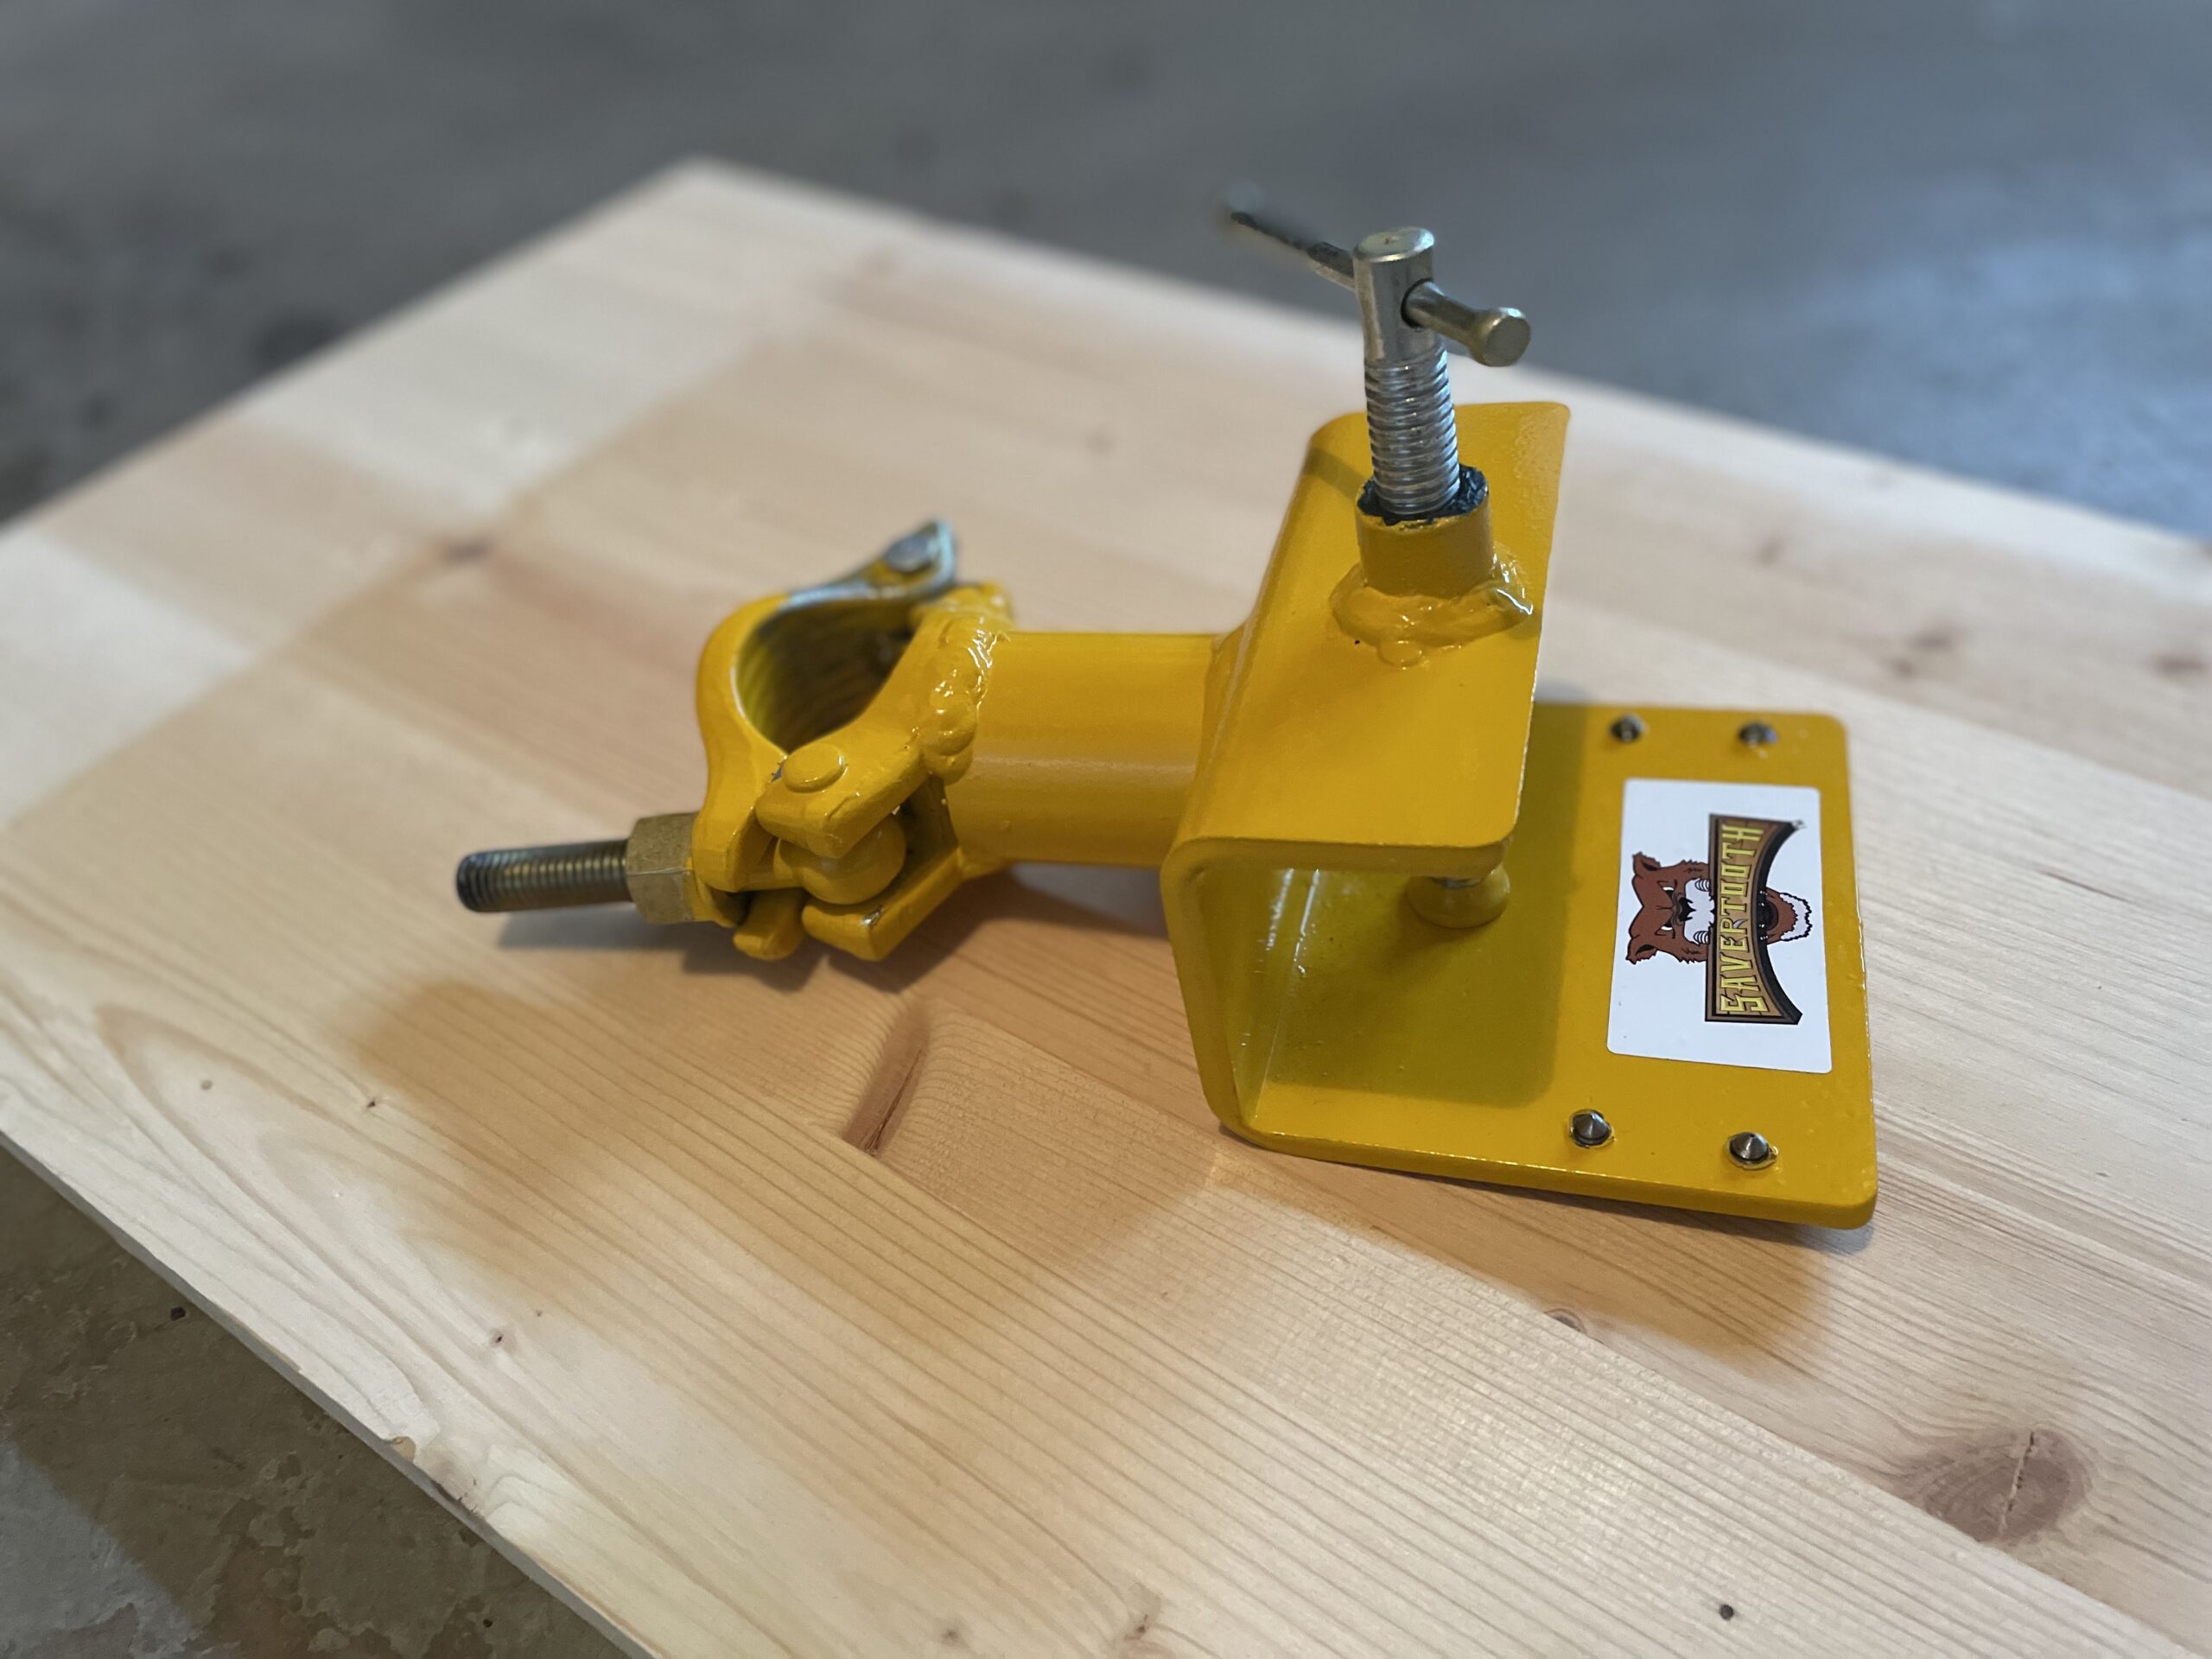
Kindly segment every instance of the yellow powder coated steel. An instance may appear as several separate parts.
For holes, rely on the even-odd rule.
[[[1537,703],[1531,728],[1523,811],[1507,859],[1512,897],[1493,923],[1454,933],[1419,920],[1402,901],[1404,871],[1419,866],[1401,849],[1366,849],[1353,861],[1323,842],[1218,842],[1179,848],[1163,881],[1186,1007],[1209,1100],[1230,1127],[1255,1140],[1308,1156],[1847,1228],[1866,1221],[1875,1201],[1875,1170],[1865,1006],[1841,728],[1824,716],[1767,715],[1777,741],[1754,750],[1737,737],[1748,715],[1709,710],[1644,709],[1643,737],[1625,744],[1610,733],[1619,711],[1580,704]],[[1672,961],[1623,963],[1621,799],[1630,778],[1815,784],[1821,792],[1826,957],[1834,1059],[1824,1074],[1616,1054],[1607,1046],[1614,974],[1683,969]],[[1747,1170],[1727,1155],[1730,1138],[1748,1128],[1780,1149],[1769,1166]],[[1584,1110],[1602,1113],[1613,1134],[1596,1147],[1577,1146],[1568,1126]]]
[[[1875,1198],[1871,1090],[1843,736],[1833,721],[1761,711],[1626,710],[1535,702],[1537,657],[1567,411],[1542,404],[1463,406],[1460,454],[1490,484],[1478,512],[1398,524],[1362,511],[1370,461],[1364,417],[1347,415],[1314,435],[1250,618],[1224,637],[1025,632],[1001,591],[957,578],[949,533],[931,526],[842,582],[747,605],[721,625],[702,656],[696,692],[709,779],[681,868],[631,879],[641,909],[728,925],[741,950],[779,957],[807,937],[871,959],[892,949],[962,881],[1022,860],[1160,866],[1169,930],[1206,1097],[1238,1135],[1305,1155],[1840,1227],[1863,1222]]]

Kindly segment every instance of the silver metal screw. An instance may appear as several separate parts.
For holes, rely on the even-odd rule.
[[[1613,721],[1608,728],[1611,735],[1617,741],[1624,743],[1636,741],[1644,734],[1647,729],[1646,724],[1640,716],[1631,711],[1622,715]]]
[[[1758,1132],[1746,1131],[1732,1135],[1727,1143],[1728,1156],[1739,1166],[1750,1170],[1762,1169],[1772,1165],[1777,1155],[1777,1150],[1769,1140]]]
[[[1738,734],[1739,741],[1748,747],[1757,748],[1770,746],[1779,741],[1779,734],[1771,724],[1763,720],[1755,720],[1746,723],[1739,728]]]
[[[1224,197],[1224,217],[1228,226],[1288,251],[1327,280],[1353,289],[1361,303],[1374,510],[1393,521],[1440,517],[1471,511],[1484,500],[1480,475],[1461,467],[1445,349],[1454,344],[1479,363],[1502,367],[1520,359],[1531,336],[1526,315],[1513,308],[1476,308],[1444,292],[1432,279],[1434,238],[1427,230],[1410,227],[1371,234],[1350,251],[1313,236],[1276,215],[1248,188]]]
[[[1571,1137],[1578,1146],[1587,1148],[1601,1147],[1609,1142],[1613,1132],[1608,1121],[1599,1113],[1593,1110],[1582,1110],[1573,1114],[1570,1119],[1569,1130]]]

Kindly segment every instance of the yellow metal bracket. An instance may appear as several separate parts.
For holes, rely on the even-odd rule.
[[[1433,336],[1370,327],[1370,407],[1313,435],[1250,616],[1222,637],[1024,631],[1001,589],[961,580],[949,531],[927,524],[842,580],[748,603],[715,630],[697,665],[696,709],[709,771],[698,810],[643,820],[626,842],[473,855],[459,875],[463,899],[480,910],[628,898],[652,920],[718,923],[753,957],[784,957],[808,938],[869,960],[892,950],[963,882],[1020,861],[1156,866],[1202,1087],[1222,1122],[1243,1137],[1306,1156],[1837,1227],[1863,1223],[1876,1196],[1870,1069],[1843,734],[1833,720],[1763,711],[1639,709],[1536,701],[1537,664],[1567,412],[1554,404],[1434,404],[1427,429],[1376,434],[1400,369],[1445,384]],[[1444,327],[1466,312],[1426,278],[1426,232],[1392,232],[1360,245],[1360,280]],[[1459,337],[1494,345],[1516,313],[1491,312]]]

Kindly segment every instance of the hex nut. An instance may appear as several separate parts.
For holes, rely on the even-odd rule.
[[[697,920],[692,901],[694,882],[689,865],[694,813],[678,813],[642,817],[637,822],[627,841],[624,861],[625,880],[632,901],[644,919],[658,925]]]

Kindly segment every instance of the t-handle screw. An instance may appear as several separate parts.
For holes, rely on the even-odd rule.
[[[1317,275],[1354,291],[1361,303],[1369,432],[1373,463],[1373,506],[1387,519],[1431,518],[1471,509],[1483,499],[1479,476],[1466,473],[1460,465],[1445,347],[1452,344],[1484,365],[1506,366],[1520,359],[1531,336],[1526,315],[1513,308],[1476,308],[1443,291],[1432,278],[1434,237],[1422,228],[1377,232],[1349,251],[1306,232],[1274,211],[1252,188],[1241,188],[1224,195],[1221,211],[1227,227],[1295,254]]]

